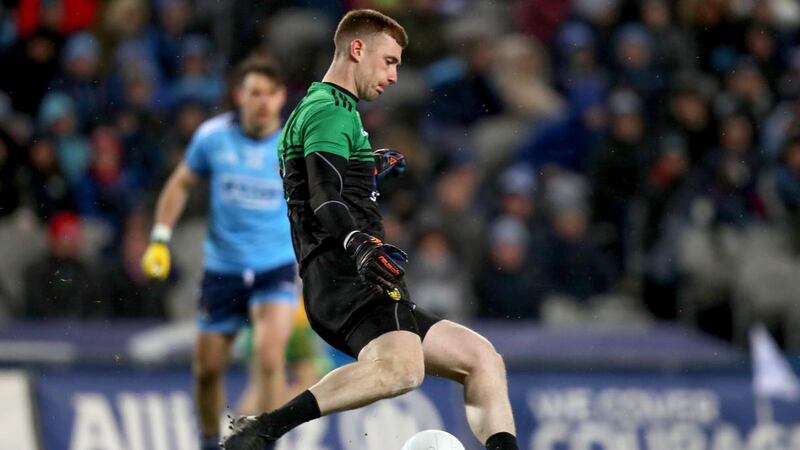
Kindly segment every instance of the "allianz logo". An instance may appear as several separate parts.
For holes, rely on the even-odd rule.
[[[118,395],[113,405],[109,398],[100,393],[77,393],[73,398],[74,418],[68,450],[197,450],[199,445],[192,400],[186,392],[175,391],[171,393],[139,393],[123,392]]]
[[[95,392],[78,392],[72,397],[73,419],[67,450],[195,450],[199,449],[197,423],[192,400],[187,391],[159,392],[123,392],[113,395]],[[440,413],[430,398],[422,392],[415,391],[400,397],[382,401],[364,408],[322,418],[305,424],[291,431],[280,440],[276,450],[354,450],[399,449],[405,441],[419,431],[430,428],[440,429],[444,426]],[[222,431],[227,429],[227,422],[223,414],[220,418]]]

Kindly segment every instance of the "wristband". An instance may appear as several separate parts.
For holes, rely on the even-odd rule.
[[[166,243],[170,241],[172,233],[172,229],[170,226],[163,224],[156,224],[153,228],[150,238],[152,242],[159,242]]]

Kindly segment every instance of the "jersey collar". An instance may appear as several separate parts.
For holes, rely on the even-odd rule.
[[[343,93],[352,99],[354,103],[358,103],[358,99],[357,96],[348,90],[334,83],[330,82],[321,82],[324,84],[330,85]]]

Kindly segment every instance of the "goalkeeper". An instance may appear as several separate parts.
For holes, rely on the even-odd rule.
[[[170,267],[169,242],[172,228],[181,214],[190,191],[200,177],[208,177],[210,186],[210,212],[207,236],[204,243],[204,271],[199,300],[198,327],[193,366],[195,387],[194,394],[200,422],[202,450],[219,449],[220,433],[219,426],[224,400],[223,374],[236,333],[249,322],[253,323],[255,368],[249,380],[257,410],[271,410],[286,401],[285,351],[292,328],[294,311],[299,292],[286,207],[282,197],[282,186],[278,168],[277,145],[281,129],[281,111],[285,102],[286,92],[278,71],[271,64],[258,60],[247,60],[238,67],[234,94],[237,110],[208,120],[198,128],[190,143],[184,160],[171,175],[158,200],[151,243],[142,260],[144,272],[150,277],[162,279],[167,277]]]
[[[277,410],[254,417],[243,417],[233,420],[233,433],[224,443],[226,450],[261,450],[298,425],[321,416],[361,407],[381,399],[397,396],[419,387],[426,373],[452,379],[463,384],[467,418],[474,435],[489,450],[518,450],[502,358],[486,339],[465,327],[436,317],[413,304],[403,281],[405,254],[397,248],[382,242],[384,233],[377,205],[376,167],[367,134],[357,111],[358,100],[373,100],[397,81],[397,68],[408,39],[402,27],[391,18],[373,10],[353,10],[340,21],[334,39],[336,49],[331,66],[321,82],[313,83],[288,120],[279,145],[285,197],[288,203],[294,248],[302,276],[306,311],[312,328],[328,343],[358,360],[339,368]]]

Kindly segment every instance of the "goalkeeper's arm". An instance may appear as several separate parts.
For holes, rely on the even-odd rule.
[[[160,195],[156,207],[154,225],[151,235],[151,242],[142,260],[142,267],[145,274],[152,278],[165,279],[169,273],[171,260],[169,249],[167,245],[171,237],[172,229],[183,211],[191,188],[196,184],[198,177],[183,161],[172,173]]]
[[[309,198],[311,209],[326,231],[340,244],[344,245],[346,239],[351,232],[357,231],[357,227],[348,207],[342,197],[344,178],[346,171],[347,161],[343,157],[327,152],[312,152],[305,157],[309,190]]]
[[[346,203],[341,199],[344,186],[344,178],[347,162],[343,157],[325,152],[313,152],[305,157],[310,200],[310,205],[315,215],[329,234],[344,247],[347,252],[355,261],[359,274],[375,289],[393,289],[396,283],[402,278],[404,271],[392,258],[406,259],[405,253],[393,246],[383,244],[379,239],[362,232],[358,229]]]

